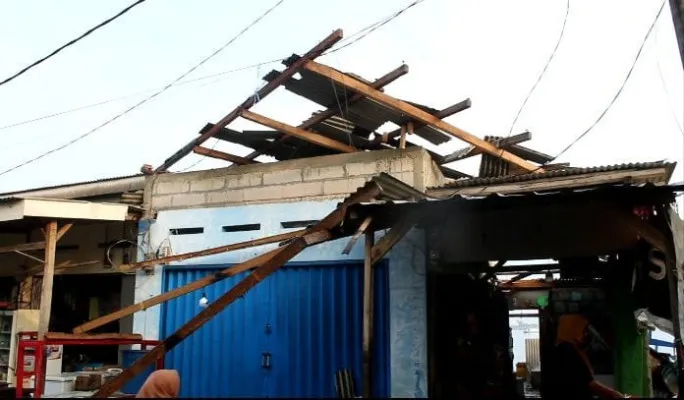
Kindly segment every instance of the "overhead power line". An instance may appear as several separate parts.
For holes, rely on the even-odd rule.
[[[56,152],[68,147],[73,144],[85,138],[127,114],[147,102],[158,96],[167,90],[215,56],[230,45],[284,2],[286,0],[280,0],[274,5],[247,26],[225,44],[167,85],[161,89],[120,113],[87,132],[69,141],[64,144],[45,152],[35,157],[14,166],[1,172],[0,176],[29,164]]]
[[[53,57],[66,48],[75,44],[99,29],[119,18],[138,5],[146,1],[147,0],[138,0],[121,11],[112,17],[102,22],[84,33],[78,37],[68,42],[50,53],[46,56],[32,63],[13,75],[0,82],[0,86],[4,85],[24,74],[31,69]]]
[[[509,130],[508,137],[511,136],[516,123],[528,101],[531,97],[539,83],[540,83],[556,53],[562,40],[563,39],[567,21],[568,20],[570,0],[566,0],[566,9],[565,16],[563,21],[561,30],[557,41],[555,46],[542,71],[534,84],[527,95],[519,109],[511,125]]]
[[[629,69],[621,85],[608,105],[601,113],[595,121],[575,139],[554,157],[554,161],[564,154],[590,133],[593,129],[604,117],[612,107],[623,91],[632,74],[646,44],[648,39],[653,31],[667,1],[668,0],[664,0],[661,5],[659,10],[649,28]]]
[[[128,94],[65,110],[59,111],[30,119],[12,123],[0,127],[0,130],[8,129],[72,113],[107,104],[159,90],[159,87],[151,89],[143,90]],[[397,17],[402,13],[425,0],[417,0],[402,9],[356,32],[350,36],[340,41],[341,46],[332,49],[323,55],[339,51],[359,41],[367,36],[373,31]],[[177,87],[188,84],[219,77],[242,71],[258,68],[263,66],[281,62],[289,58],[289,54],[288,56],[261,62],[216,73],[182,81],[175,84],[173,87]]]

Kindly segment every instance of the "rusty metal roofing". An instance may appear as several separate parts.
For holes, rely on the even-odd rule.
[[[432,190],[439,189],[457,189],[471,187],[499,185],[513,183],[534,181],[553,178],[577,176],[601,172],[612,172],[632,170],[643,170],[659,168],[668,168],[668,180],[676,164],[664,161],[658,161],[656,162],[632,163],[603,166],[584,168],[569,168],[541,173],[529,173],[521,175],[515,175],[499,177],[465,179],[454,181],[438,187],[429,188]]]

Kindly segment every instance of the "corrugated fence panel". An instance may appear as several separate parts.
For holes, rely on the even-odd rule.
[[[167,358],[167,367],[179,370],[182,382],[181,394],[185,396],[206,397],[335,397],[334,373],[341,369],[350,369],[353,373],[357,394],[361,389],[362,355],[362,263],[293,263],[278,271],[229,307],[171,352]],[[373,376],[375,397],[389,396],[389,351],[388,278],[386,265],[378,265],[375,270]],[[162,313],[162,331],[165,336],[174,331],[200,311],[199,300],[203,294],[199,291],[168,302]],[[199,267],[168,268],[165,274],[165,290],[170,290],[217,271],[204,265]],[[207,287],[205,293],[210,302],[224,293],[246,275],[240,275]],[[270,353],[268,366],[264,353]]]
[[[525,342],[526,364],[530,370],[539,367],[541,363],[540,358],[540,342],[538,338],[534,338],[530,339],[526,339]]]

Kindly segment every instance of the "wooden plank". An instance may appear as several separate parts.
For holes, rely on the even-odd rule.
[[[330,105],[327,109],[313,116],[298,126],[298,128],[307,130],[319,123],[324,121],[329,118],[340,114],[340,108],[336,102]],[[403,64],[403,65],[374,81],[371,85],[374,88],[380,90],[385,86],[395,81],[395,80],[408,73],[409,69],[407,65]],[[267,151],[273,148],[284,140],[290,137],[290,135],[284,134],[267,147],[266,151]],[[350,105],[354,104],[366,97],[356,92],[354,95],[349,98],[348,103]],[[264,153],[259,151],[254,151],[245,157],[249,159],[254,159]]]
[[[129,272],[138,269],[161,264],[166,264],[181,261],[188,259],[223,253],[232,251],[281,242],[287,240],[298,237],[304,234],[307,231],[303,229],[296,231],[290,232],[232,244],[211,248],[203,250],[185,253],[159,258],[147,260],[130,264],[123,264],[119,266],[119,271],[124,272]]]
[[[441,120],[457,113],[465,110],[471,107],[471,101],[469,97],[467,99],[441,110],[434,115]],[[392,131],[387,134],[390,140],[399,137],[401,133],[401,129],[397,129]],[[419,129],[425,126],[425,124],[413,122],[415,130]]]
[[[185,339],[199,329],[220,312],[269,276],[302,251],[309,246],[329,240],[335,237],[327,230],[320,230],[320,222],[313,232],[296,239],[281,249],[248,276],[215,301],[168,337],[160,344],[135,362],[112,380],[104,384],[92,397],[101,398],[110,396],[138,374],[154,363],[158,359],[163,357]],[[335,221],[339,224],[341,217]]]
[[[470,146],[457,150],[450,154],[443,157],[440,164],[445,164],[482,154],[482,150],[474,146]],[[531,133],[527,130],[526,132],[508,137],[502,139],[493,143],[496,147],[507,147],[516,144],[531,140]]]
[[[664,253],[662,254],[670,255],[671,250],[665,235],[663,233],[648,222],[642,219],[636,215],[630,212],[614,210],[605,211],[618,220],[618,224],[622,224],[623,228],[631,231],[636,235],[658,249]]]
[[[81,340],[85,339],[102,340],[142,340],[143,336],[140,334],[118,333],[107,333],[85,334],[79,334],[56,332],[46,332],[44,338],[51,340]]]
[[[255,104],[264,98],[288,80],[307,62],[316,58],[329,49],[343,37],[343,31],[338,29],[331,34],[288,67],[275,79],[269,82],[255,93],[250,95],[244,102],[224,117],[205,133],[191,141],[166,160],[153,172],[158,173],[165,171],[192,151],[196,147],[215,135],[222,129],[239,117],[242,111],[250,109]]]
[[[195,146],[192,151],[197,154],[234,163],[234,164],[243,165],[259,163],[258,161],[251,160],[243,157],[220,151],[200,146]]]
[[[59,241],[73,226],[73,224],[72,223],[68,223],[59,228],[59,229],[56,235],[56,241]]]
[[[4,246],[0,247],[0,253],[9,253],[17,251],[23,251],[40,250],[45,248],[45,241],[38,241],[40,242],[23,243],[12,245]]]
[[[277,248],[239,264],[224,269],[217,273],[213,274],[172,290],[123,308],[114,312],[92,320],[78,326],[73,329],[73,333],[84,333],[99,327],[133,314],[138,311],[142,311],[165,302],[198,290],[227,278],[255,268],[271,258],[283,248]]]
[[[366,96],[396,110],[405,114],[409,117],[425,124],[441,130],[482,149],[482,151],[517,165],[529,171],[539,172],[543,172],[542,168],[504,150],[496,147],[490,143],[450,124],[414,106],[376,90],[364,83],[351,76],[324,65],[309,60],[304,67],[309,71],[316,73],[333,81],[351,90],[361,93]]]
[[[418,212],[414,212],[400,219],[390,230],[386,235],[384,235],[372,249],[372,264],[374,265],[382,259],[394,246],[400,240],[418,223],[422,214]]]
[[[301,139],[320,146],[345,153],[350,153],[358,151],[355,148],[319,134],[304,130],[269,118],[249,111],[243,111],[241,116],[246,119],[260,124]]]
[[[57,234],[57,222],[52,221],[48,223],[45,229],[46,233],[46,242],[44,263],[45,263],[42,281],[42,289],[40,305],[38,328],[38,340],[42,340],[49,327],[51,312],[52,295],[55,261]]]
[[[357,230],[343,250],[342,254],[346,255],[350,254],[351,250],[358,240],[366,231],[368,227],[372,221],[372,217],[370,216],[364,219]]]
[[[15,250],[15,253],[19,254],[25,257],[32,259],[41,263],[44,263],[44,260],[34,256],[26,253],[19,250]]]
[[[364,309],[362,347],[363,355],[363,379],[362,392],[364,398],[370,398],[372,393],[372,350],[373,314],[372,302],[374,281],[372,263],[372,251],[374,244],[374,232],[370,231],[365,234],[364,271],[363,311]]]
[[[403,150],[404,149],[406,148],[406,143],[407,127],[406,125],[402,125],[400,129],[400,137],[399,148]]]

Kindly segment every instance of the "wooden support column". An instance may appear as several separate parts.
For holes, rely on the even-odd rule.
[[[406,147],[407,125],[402,125],[400,129],[401,129],[400,134],[400,141],[399,148],[403,150],[403,149],[407,148]]]
[[[372,339],[374,315],[373,314],[373,297],[374,277],[372,261],[372,249],[374,245],[374,233],[372,230],[365,233],[364,277],[363,290],[363,349],[363,382],[362,391],[364,399],[372,397]]]
[[[57,236],[57,222],[54,221],[47,224],[45,231],[45,247],[44,270],[43,275],[38,328],[38,339],[42,340],[45,333],[48,331],[51,313],[52,292],[55,263],[55,259]]]
[[[351,76],[327,66],[308,60],[305,64],[306,70],[313,72],[349,89],[362,94],[419,122],[441,130],[472,145],[482,149],[482,151],[517,165],[528,171],[539,173],[544,172],[543,168],[527,161],[505,150],[498,148],[490,143],[450,124],[410,104],[379,91]]]

